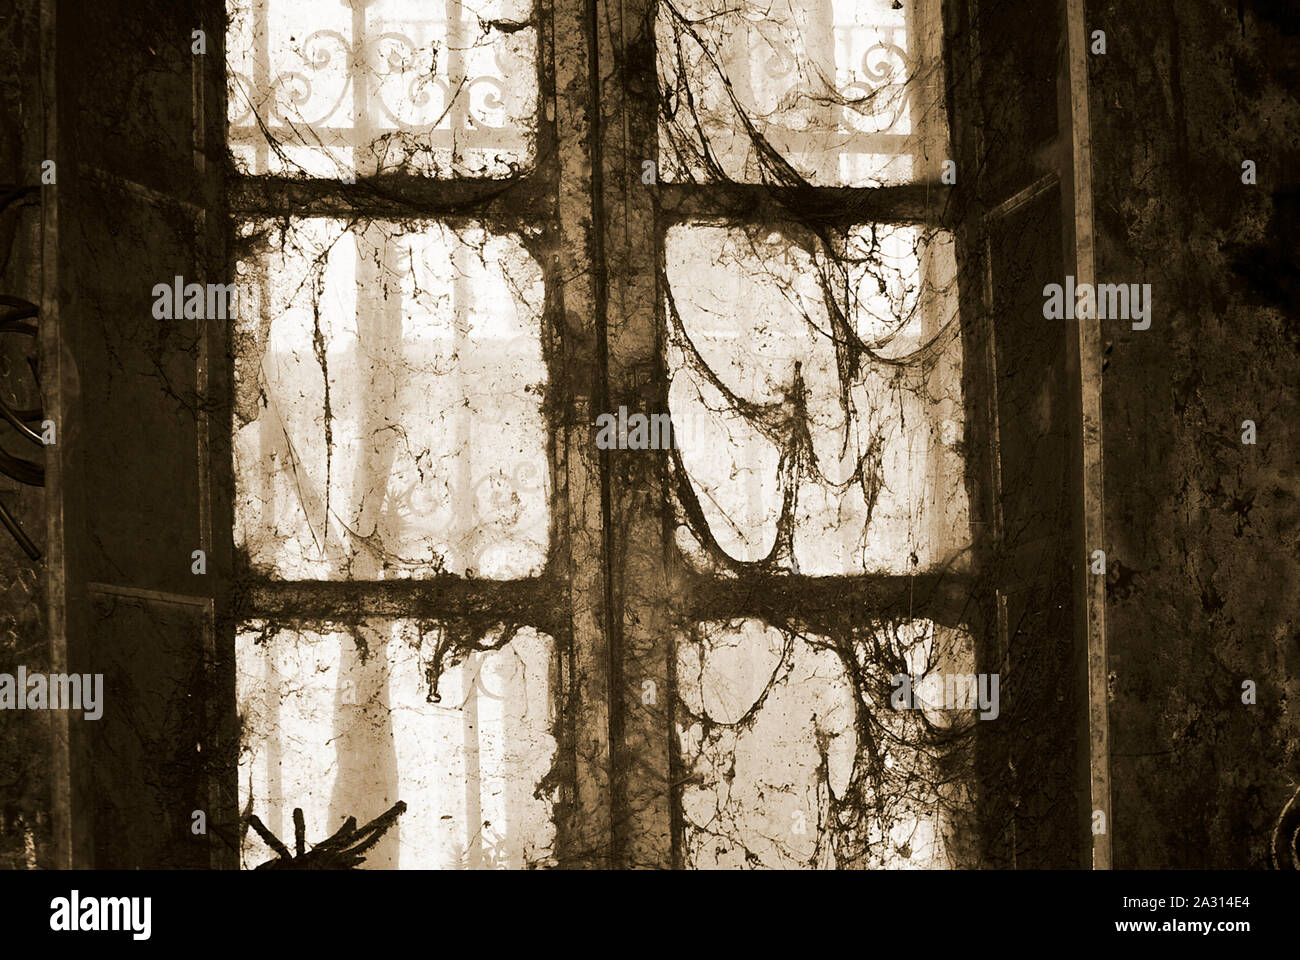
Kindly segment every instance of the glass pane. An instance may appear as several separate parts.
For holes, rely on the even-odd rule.
[[[891,703],[894,675],[936,678],[971,669],[970,636],[925,622],[880,625],[877,630],[839,639],[783,631],[754,620],[702,623],[677,649],[678,723],[685,786],[681,795],[686,866],[699,869],[762,868],[943,868],[968,863],[962,829],[970,810],[972,710],[949,711],[947,702],[895,710]]]
[[[243,729],[239,767],[240,809],[254,814],[286,845],[293,848],[293,808],[302,808],[310,845],[332,836],[350,815],[363,826],[402,800],[407,810],[367,857],[365,868],[517,868],[551,865],[555,832],[552,795],[537,789],[557,761],[551,709],[552,639],[526,628],[507,638],[498,633],[475,638],[479,646],[500,649],[468,651],[443,663],[436,687],[441,700],[430,699],[434,652],[451,639],[443,627],[385,619],[351,627],[270,630],[265,623],[246,623],[237,638],[238,702]],[[243,840],[242,861],[247,868],[272,860],[276,854],[250,830]]]
[[[798,231],[686,224],[669,230],[666,242],[669,332],[670,409],[686,481],[678,490],[697,502],[706,527],[692,526],[685,510],[679,543],[700,560],[753,563],[807,575],[904,573],[948,563],[964,567],[970,527],[964,474],[960,328],[957,321],[956,268],[951,235],[910,226],[866,225],[850,230],[833,253]]]
[[[472,224],[458,229],[436,222],[348,224],[338,220],[317,218],[246,224],[242,227],[234,437],[236,480],[236,539],[255,570],[274,578],[372,580],[452,574],[507,580],[540,573],[546,559],[549,531],[548,435],[542,411],[547,372],[542,352],[543,283],[540,268],[515,235],[496,235]]]
[[[537,103],[537,34],[529,0],[352,0],[340,3],[317,0],[227,0],[229,19],[227,39],[229,140],[237,166],[247,174],[275,173],[340,179],[397,172],[434,177],[505,177],[532,163]]]
[[[870,186],[936,179],[947,141],[940,45],[942,34],[938,0],[667,0],[659,5],[657,28],[659,73],[664,92],[660,129],[661,176],[670,181],[730,180],[789,184],[804,180],[818,186]]]

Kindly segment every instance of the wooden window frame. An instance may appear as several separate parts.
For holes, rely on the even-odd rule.
[[[800,218],[844,227],[848,207],[855,222],[920,223],[953,231],[964,277],[987,257],[987,223],[1053,178],[1062,195],[1065,261],[1081,276],[1090,269],[1091,218],[1081,4],[1060,0],[1070,55],[1060,57],[1061,133],[1029,158],[1036,175],[1006,196],[982,196],[976,0],[944,0],[945,23],[971,47],[944,48],[950,127],[960,171],[974,171],[976,202],[955,217],[944,191],[923,185],[785,190],[738,184],[643,184],[643,163],[658,163],[658,89],[652,0],[541,0],[537,3],[539,100],[535,160],[527,175],[506,181],[386,177],[371,185],[274,177],[232,177],[225,157],[224,0],[196,0],[210,48],[193,65],[193,140],[179,144],[195,169],[194,187],[165,194],[116,172],[85,170],[58,119],[77,116],[77,91],[63,77],[57,57],[77,54],[79,42],[58,0],[41,0],[45,155],[58,161],[60,184],[43,189],[41,351],[46,408],[60,426],[60,443],[47,452],[50,669],[86,669],[96,642],[87,594],[112,593],[148,604],[191,607],[212,624],[210,713],[220,714],[210,747],[230,760],[210,786],[209,823],[237,825],[234,633],[240,621],[402,616],[429,619],[502,616],[530,622],[556,639],[562,675],[557,853],[562,867],[682,867],[679,763],[673,694],[643,704],[644,681],[674,692],[674,649],[680,624],[727,618],[803,619],[809,630],[842,626],[906,601],[911,617],[967,626],[977,637],[977,670],[998,663],[1008,644],[1002,584],[987,581],[986,562],[1000,547],[999,432],[988,290],[961,290],[964,398],[975,559],[972,573],[829,577],[746,575],[725,582],[690,570],[676,549],[665,455],[595,449],[595,417],[624,405],[650,414],[668,412],[663,300],[656,260],[671,225],[706,218],[745,223]],[[553,537],[545,573],[520,581],[276,582],[233,573],[232,363],[229,331],[213,329],[197,350],[197,383],[214,398],[200,421],[200,521],[213,575],[203,585],[159,587],[124,574],[119,584],[86,583],[99,559],[78,557],[88,520],[84,456],[74,429],[79,393],[73,364],[85,305],[72,294],[79,277],[74,243],[63,247],[60,224],[71,237],[85,191],[98,189],[104,176],[139,205],[176,204],[197,220],[196,258],[229,267],[238,218],[354,214],[364,194],[366,214],[384,219],[478,219],[489,226],[540,225],[539,259],[546,285],[545,324],[552,342]],[[1094,806],[1109,813],[1104,692],[1104,585],[1077,563],[1075,580],[1081,742],[1078,859],[1107,865],[1110,840],[1090,838],[1087,815]],[[1082,324],[1071,339],[1075,519],[1069,546],[1077,558],[1099,536],[1099,336]],[[80,719],[52,716],[55,865],[95,864],[90,739]],[[210,837],[212,866],[235,867],[239,852]],[[995,792],[1006,770],[985,764],[978,789]]]
[[[268,175],[232,177],[228,184],[230,236],[240,218],[362,215],[396,219],[474,218],[492,227],[540,226],[547,329],[562,342],[550,382],[561,422],[554,424],[553,544],[544,574],[523,580],[272,581],[238,572],[222,643],[233,650],[233,630],[240,620],[271,617],[278,622],[381,615],[452,621],[470,616],[495,616],[535,626],[554,637],[564,660],[562,790],[557,851],[562,866],[682,868],[680,793],[683,779],[676,748],[673,623],[751,617],[770,622],[800,622],[813,632],[898,610],[940,624],[982,630],[992,611],[970,607],[976,575],[927,570],[901,575],[808,576],[749,573],[727,580],[689,570],[672,543],[671,492],[661,458],[638,452],[594,449],[594,417],[621,405],[667,413],[667,373],[662,348],[663,304],[656,265],[668,228],[703,218],[746,225],[792,218],[839,228],[868,222],[944,226],[946,192],[922,183],[865,188],[817,187],[794,189],[735,183],[641,183],[642,163],[658,163],[658,85],[652,0],[610,4],[603,0],[537,0],[539,107],[534,161],[528,173],[513,180],[444,180],[398,175],[358,183]],[[646,679],[671,692],[659,710],[641,703]],[[963,349],[971,356],[970,325],[963,320]]]

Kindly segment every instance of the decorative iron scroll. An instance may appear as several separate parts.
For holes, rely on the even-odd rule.
[[[716,0],[662,0],[657,30],[661,104],[660,152],[663,175],[667,180],[773,182],[783,179],[777,169],[787,165],[810,183],[823,186],[876,186],[920,181],[935,177],[945,135],[941,69],[933,36],[939,27],[935,2],[915,0],[907,5],[881,0],[742,0],[738,4]]]
[[[0,334],[14,334],[36,338],[38,329],[33,321],[38,317],[39,309],[36,304],[21,298],[0,294]],[[0,398],[0,417],[18,432],[21,437],[38,446],[44,445],[41,435],[29,425],[40,424],[43,418],[43,409],[39,406],[31,408],[14,408]],[[20,458],[0,449],[0,473],[26,485],[44,487],[44,468],[41,463]],[[0,502],[0,521],[22,548],[31,560],[36,561],[42,557],[40,551],[6,507]],[[36,187],[2,186],[0,190],[0,214],[18,201],[36,193]],[[39,391],[39,375],[34,354],[28,354],[27,363]]]
[[[375,111],[369,122],[382,127],[399,128],[407,133],[427,133],[436,128],[462,90],[468,95],[470,124],[476,128],[502,130],[507,126],[492,114],[500,110],[507,91],[502,76],[483,75],[454,82],[445,75],[438,76],[438,48],[418,45],[412,38],[392,31],[354,45],[336,30],[318,30],[302,42],[306,71],[282,71],[265,88],[258,88],[248,76],[232,72],[231,80],[246,93],[231,121],[235,128],[252,125],[252,100],[267,102],[267,114],[261,118],[268,126],[319,125],[335,121],[359,79],[356,74],[344,74],[327,93],[328,73],[337,56],[339,63],[359,65],[375,83],[377,90],[367,103]],[[510,69],[498,50],[494,63],[502,73]],[[311,114],[302,112],[309,104],[315,107]],[[423,121],[412,118],[422,114]]]
[[[1275,827],[1272,840],[1271,853],[1274,868],[1280,870],[1300,870],[1300,790],[1299,789],[1283,809]]]
[[[311,20],[286,0],[257,5],[242,0],[232,5],[228,77],[230,138],[235,161],[253,175],[272,172],[331,177],[367,176],[401,171],[427,176],[507,176],[530,159],[536,100],[535,84],[527,82],[535,66],[536,34],[525,7],[507,3],[511,18],[491,18],[472,9],[396,13],[361,4],[327,17],[325,26],[297,32]]]

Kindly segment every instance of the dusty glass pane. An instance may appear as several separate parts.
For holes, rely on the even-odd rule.
[[[430,702],[430,660],[448,636],[437,626],[385,620],[350,628],[268,630],[264,623],[247,623],[237,637],[238,702],[242,725],[239,782],[240,809],[257,815],[278,838],[293,847],[293,808],[303,808],[309,844],[333,835],[349,815],[363,825],[402,800],[408,809],[368,856],[365,868],[518,868],[551,864],[555,834],[552,795],[535,796],[539,784],[551,771],[556,754],[551,711],[552,640],[526,628],[507,638],[495,633],[478,639],[479,646],[499,649],[470,651],[454,666],[445,664],[437,683],[441,702]],[[242,863],[250,868],[276,855],[250,830],[243,839]]]
[[[532,162],[537,105],[536,36],[530,0],[448,0],[429,3],[412,0],[356,0],[347,3],[316,0],[226,0],[229,19],[227,38],[229,143],[237,165],[248,174],[280,173],[332,178],[399,172],[436,177],[505,177]]]
[[[964,435],[955,261],[951,236],[910,226],[866,225],[850,230],[833,253],[792,229],[685,225],[667,234],[669,403],[686,481],[678,492],[698,503],[703,529],[685,509],[679,542],[697,558],[752,563],[809,575],[903,573],[947,563],[964,566],[969,527],[962,446]]]
[[[681,795],[685,863],[692,868],[939,868],[955,865],[963,855],[953,833],[970,807],[968,739],[973,721],[968,710],[960,716],[939,710],[894,711],[890,705],[890,676],[905,670],[922,677],[941,670],[970,669],[970,637],[926,622],[883,624],[874,631],[837,640],[782,630],[751,620],[700,624],[677,648],[678,729],[685,786]]]
[[[541,410],[547,377],[540,340],[543,285],[540,269],[515,235],[494,235],[477,226],[453,227],[435,222],[353,224],[322,218],[245,224],[241,231],[234,438],[236,479],[236,539],[256,571],[282,579],[360,579],[425,578],[445,572],[500,580],[538,574],[545,563],[549,531],[548,437]]]
[[[659,5],[657,28],[659,74],[664,93],[660,127],[661,174],[665,179],[690,181],[728,179],[743,182],[789,182],[800,178],[820,186],[875,186],[936,178],[945,155],[946,127],[940,48],[939,0],[666,0]]]

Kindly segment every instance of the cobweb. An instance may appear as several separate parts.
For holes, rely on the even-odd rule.
[[[952,235],[933,223],[878,221],[870,192],[826,194],[817,188],[866,187],[938,190],[947,134],[939,59],[938,5],[893,3],[664,1],[658,7],[661,177],[710,186],[721,196],[753,186],[765,188],[764,216],[755,220],[692,219],[669,228],[659,261],[669,402],[677,445],[668,457],[678,545],[698,573],[743,583],[772,575],[863,578],[970,571],[957,263]],[[905,711],[891,703],[896,679],[974,674],[974,644],[963,623],[934,623],[918,611],[851,609],[823,618],[797,604],[764,617],[683,623],[676,664],[683,863],[697,867],[934,867],[971,863],[976,847],[971,802],[975,713],[940,702]],[[847,585],[836,603],[852,604]]]
[[[668,400],[678,444],[664,463],[678,546],[696,573],[722,582],[766,577],[867,579],[969,573],[970,523],[966,492],[958,265],[952,235],[927,219],[881,220],[872,191],[823,193],[843,187],[938,191],[947,136],[936,2],[663,2],[657,7],[661,180],[765,192],[764,216],[744,221],[694,218],[670,227],[658,255]],[[239,504],[244,560],[261,575],[292,580],[534,576],[546,560],[548,467],[527,462],[526,450],[545,452],[540,278],[527,236],[516,245],[477,222],[377,222],[359,215],[348,220],[249,222],[240,241],[250,299],[280,297],[278,308],[259,303],[240,329],[236,449],[247,461]],[[675,670],[676,764],[684,866],[931,867],[971,863],[974,712],[933,704],[902,711],[891,703],[895,677],[973,672],[973,640],[961,618],[938,621],[917,610],[856,608],[847,585],[830,615],[806,608],[679,623]],[[531,118],[519,144],[462,152],[480,123],[471,107],[374,133],[352,106],[343,129],[288,110],[306,103],[289,78],[277,99],[248,99],[247,144],[234,150],[244,171],[332,177],[402,172],[433,176],[511,176],[531,160]],[[459,307],[405,264],[430,241],[463,279],[471,269],[525,353],[488,364],[477,380],[453,369],[475,346]],[[441,674],[512,643],[515,629],[441,632],[424,678],[435,697]],[[428,327],[447,326],[448,344],[418,355],[385,343],[380,314],[392,296],[418,306]],[[417,419],[458,424],[473,401],[469,424],[498,432],[468,458],[463,435],[411,435]],[[368,319],[349,301],[333,316],[331,276],[352,270],[341,285],[355,287],[366,259],[374,302]],[[487,465],[485,491],[497,514],[445,485],[461,459]],[[535,42],[524,16],[479,20],[483,37]],[[427,28],[429,64],[403,54],[382,63],[429,77],[441,70],[436,24]],[[290,38],[271,48],[326,69],[331,59],[310,50],[333,37]],[[343,414],[344,389],[392,407],[391,425],[356,403],[351,423]],[[257,90],[255,66],[231,82]],[[260,623],[262,641],[294,629]],[[398,324],[399,339],[421,338],[418,328]],[[349,311],[371,324],[348,327]]]

